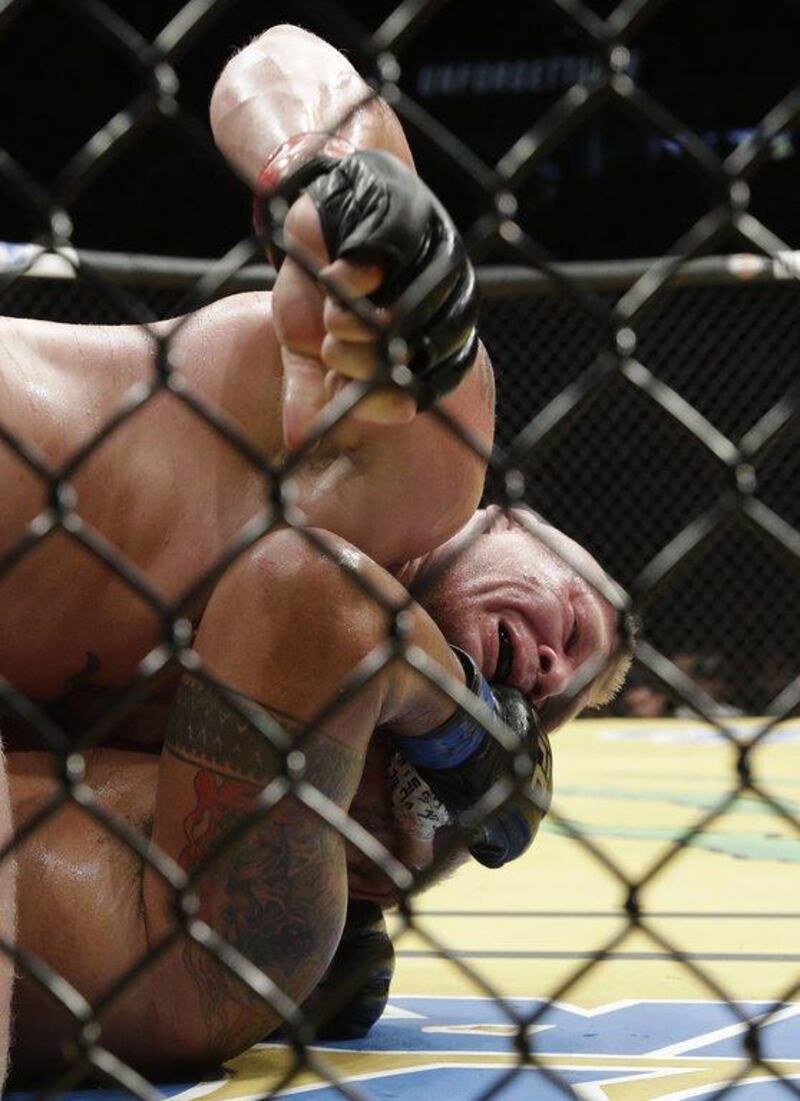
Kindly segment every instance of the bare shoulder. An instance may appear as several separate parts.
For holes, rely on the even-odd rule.
[[[273,324],[271,294],[267,292],[251,292],[228,296],[190,314],[158,323],[152,330],[155,335],[167,339],[170,362],[186,377],[194,392],[230,418],[251,437],[253,443],[269,451],[282,449],[282,428],[279,415],[280,407],[282,372],[280,349]]]
[[[159,337],[167,338],[175,351],[177,365],[184,366],[179,359],[182,352],[201,353],[204,360],[212,356],[216,358],[221,354],[246,356],[254,354],[268,357],[273,343],[275,355],[279,359],[272,321],[271,296],[270,292],[248,292],[224,297],[188,314],[160,322],[152,327],[152,332]]]

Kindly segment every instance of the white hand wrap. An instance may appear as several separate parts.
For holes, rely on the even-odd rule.
[[[389,788],[394,816],[400,828],[421,840],[431,840],[437,829],[451,821],[448,811],[413,766],[406,761],[400,753],[393,753],[389,765]]]

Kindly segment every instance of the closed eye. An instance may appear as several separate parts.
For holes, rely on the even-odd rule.
[[[569,634],[564,645],[566,654],[571,654],[575,652],[578,647],[580,640],[580,624],[577,614],[573,611],[573,623]]]

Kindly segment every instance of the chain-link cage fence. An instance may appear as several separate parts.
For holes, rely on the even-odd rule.
[[[494,999],[515,1040],[516,1063],[481,1096],[501,1097],[525,1068],[536,1067],[567,1097],[574,1089],[542,1056],[539,1028],[552,1010],[635,929],[692,974],[710,997],[726,1003],[740,1039],[738,1068],[716,1096],[757,1074],[799,1091],[765,1050],[761,1038],[797,994],[800,978],[791,968],[771,1005],[753,1016],[711,971],[667,938],[648,913],[648,891],[741,797],[748,796],[796,835],[797,815],[757,773],[759,749],[796,710],[799,681],[795,649],[800,551],[793,487],[798,419],[791,249],[750,206],[750,194],[776,142],[797,124],[800,95],[790,87],[725,158],[637,80],[636,43],[668,5],[642,0],[603,14],[573,0],[545,0],[534,7],[578,42],[591,63],[490,162],[403,90],[403,58],[447,4],[402,3],[370,34],[338,7],[320,8],[318,30],[345,45],[375,91],[386,99],[431,160],[431,179],[452,175],[474,206],[456,211],[474,261],[503,260],[504,269],[481,268],[485,298],[481,330],[495,364],[498,390],[496,443],[492,450],[439,405],[428,416],[487,465],[486,499],[507,509],[527,503],[598,555],[614,580],[601,579],[558,541],[569,567],[616,609],[616,637],[586,655],[556,701],[566,711],[617,665],[630,643],[631,612],[639,619],[634,679],[663,695],[664,714],[684,707],[730,743],[732,766],[727,790],[635,879],[572,823],[555,796],[549,819],[618,884],[622,924],[608,942],[591,950],[534,1011],[524,1013],[415,919],[416,897],[454,856],[450,841],[423,871],[359,822],[344,748],[324,732],[375,720],[375,693],[401,667],[448,697],[512,760],[460,821],[460,843],[510,811],[536,816],[546,800],[542,760],[417,642],[407,594],[332,547],[295,504],[297,483],[326,469],[341,423],[379,386],[414,386],[389,338],[403,331],[403,315],[387,323],[325,281],[312,258],[282,237],[284,179],[267,204],[274,240],[380,336],[385,352],[377,381],[349,385],[331,401],[308,439],[288,455],[258,437],[244,411],[185,362],[180,343],[202,307],[241,286],[262,286],[263,270],[244,280],[241,270],[261,256],[261,242],[244,234],[213,264],[148,263],[85,251],[73,225],[89,195],[94,203],[127,155],[164,123],[173,139],[224,179],[205,121],[183,105],[178,61],[215,35],[233,3],[190,2],[148,38],[129,14],[97,0],[51,5],[59,26],[81,25],[127,73],[113,111],[95,103],[85,139],[43,177],[10,150],[0,158],[0,185],[28,221],[32,248],[8,249],[1,288],[5,315],[134,326],[99,355],[117,375],[109,390],[103,374],[76,396],[63,376],[62,339],[81,349],[81,337],[41,328],[32,343],[11,326],[1,347],[9,413],[1,413],[7,520],[2,558],[4,679],[0,683],[9,762],[19,748],[47,751],[55,778],[31,809],[15,807],[16,829],[2,853],[21,867],[75,818],[102,836],[113,860],[137,868],[142,937],[120,948],[118,965],[98,976],[77,930],[71,933],[68,976],[58,953],[29,948],[29,902],[23,897],[16,945],[7,927],[2,949],[16,966],[21,1010],[48,1020],[41,1056],[21,1037],[22,1063],[50,1096],[90,1080],[113,1081],[137,1097],[159,1096],[149,1078],[225,1059],[280,1026],[294,1054],[271,1096],[313,1070],[350,1098],[370,1095],[341,1077],[313,1041],[357,989],[386,972],[385,944],[367,961],[335,967],[347,893],[342,846],[385,877],[398,900],[397,939],[413,931]],[[635,265],[562,265],[540,244],[529,186],[595,117],[633,123],[644,141],[666,140],[698,179],[702,201],[661,257]],[[128,746],[144,726],[162,786],[154,825],[114,807],[104,745]],[[257,662],[271,687],[290,682],[301,643],[310,656],[303,699],[283,708],[249,676],[219,679],[214,670]],[[314,594],[341,609],[341,653],[323,661],[312,625],[301,623]],[[244,502],[210,521],[197,501],[218,475],[222,486],[241,485]],[[9,49],[32,4],[0,5],[0,49]],[[367,654],[347,652],[351,616],[379,625]],[[143,1035],[157,987],[161,1006],[145,1043],[126,1047],[117,1022]],[[442,577],[475,549],[486,524],[445,557]],[[731,710],[769,716],[745,731],[726,720]],[[169,555],[176,512],[186,533],[183,553]],[[334,695],[314,694],[333,669],[345,670]],[[421,272],[411,298],[436,291],[431,273]],[[265,637],[244,628],[263,601]],[[764,259],[702,260],[727,248]],[[48,278],[43,264],[55,258],[71,278]],[[431,578],[407,589],[425,605]],[[332,960],[336,982],[312,989]],[[310,914],[335,936],[309,933]],[[187,318],[173,326],[150,328],[178,312]],[[143,547],[140,526],[158,545]]]

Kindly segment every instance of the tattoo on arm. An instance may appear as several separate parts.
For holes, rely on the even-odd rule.
[[[165,744],[173,755],[189,762],[202,762],[221,775],[234,775],[259,781],[262,787],[279,772],[280,756],[270,740],[227,703],[223,695],[199,680],[187,677],[181,683],[170,717]],[[264,708],[251,699],[236,693],[237,700],[245,712],[270,717]],[[288,732],[297,732],[300,724],[284,714],[279,723]]]
[[[301,1002],[318,980],[336,948],[346,897],[346,872],[343,841],[335,831],[292,796],[286,797],[207,867],[197,886],[200,902],[199,916],[294,999]],[[185,678],[173,707],[167,738],[167,751],[191,769],[192,809],[182,822],[183,847],[177,860],[190,874],[252,810],[261,790],[280,770],[280,755],[262,735],[227,705],[222,695],[198,681]],[[195,941],[187,939],[183,952],[184,964],[197,989],[209,1048],[222,1060],[270,1033],[280,1023],[274,1011]],[[360,779],[363,759],[358,752],[316,733],[304,743],[308,780],[343,808],[348,806]]]

